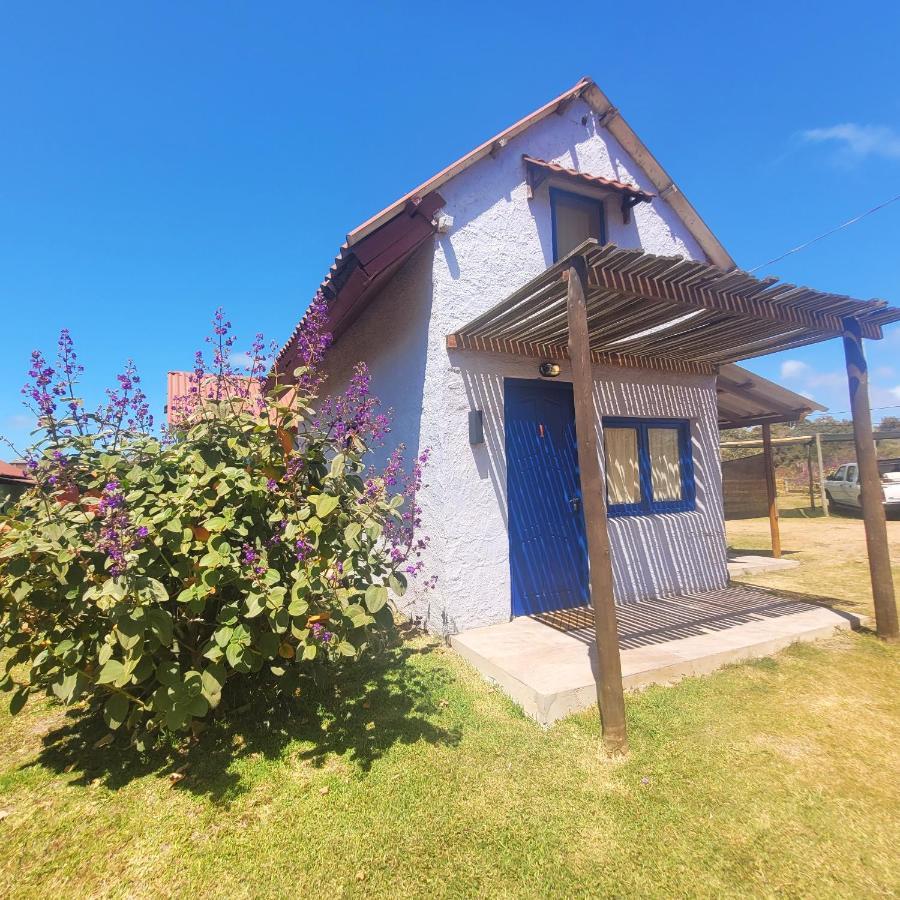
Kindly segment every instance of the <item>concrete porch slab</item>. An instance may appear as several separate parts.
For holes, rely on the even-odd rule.
[[[795,568],[800,565],[800,561],[782,558],[776,559],[772,557],[753,555],[742,555],[729,558],[727,565],[728,572],[731,577],[767,572],[781,571]]]
[[[686,676],[705,674],[727,664],[770,655],[796,641],[812,641],[858,625],[856,618],[820,605],[804,602],[751,586],[732,585],[724,590],[623,606],[618,609],[623,678],[626,689],[637,689],[653,684],[671,684]],[[569,714],[590,707],[596,703],[595,671],[596,663],[591,609],[581,607],[466,631],[450,638],[453,648],[491,682],[496,684],[530,716],[545,726]]]

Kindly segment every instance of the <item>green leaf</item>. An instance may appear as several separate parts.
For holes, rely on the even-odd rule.
[[[345,466],[345,457],[343,453],[337,453],[332,460],[330,468],[330,478],[338,478],[343,474]]]
[[[314,644],[308,644],[304,647],[303,656],[303,660],[311,660],[315,658],[317,653],[317,646]]]
[[[276,656],[279,645],[279,639],[273,632],[262,632],[256,639],[255,643],[258,650],[263,657],[268,658],[272,658]]]
[[[366,590],[365,599],[365,604],[370,613],[375,614],[387,603],[388,597],[388,592],[386,587],[379,585],[372,585]]]
[[[357,650],[353,647],[354,646],[345,640],[338,645],[337,650],[344,656],[350,657],[355,656]]]
[[[311,502],[314,504],[318,518],[323,519],[336,509],[339,504],[339,498],[329,494],[316,494],[311,497]]]
[[[26,686],[21,686],[13,695],[10,702],[9,709],[11,715],[16,715],[24,706],[29,694],[29,688]]]
[[[155,578],[146,578],[145,582],[141,586],[141,594],[158,603],[165,603],[169,598],[168,592],[163,584]]]
[[[275,612],[271,619],[275,631],[279,633],[283,633],[287,631],[290,625],[290,616],[287,610],[282,607]]]
[[[358,537],[362,530],[361,524],[357,522],[353,522],[346,526],[344,533],[345,540],[351,547],[355,548],[358,544]]]
[[[390,576],[389,581],[390,588],[398,597],[402,597],[405,593],[407,589],[407,581],[405,576],[401,573],[395,573]]]
[[[234,629],[225,625],[214,633],[214,640],[220,647],[225,648],[231,641]]]
[[[139,643],[143,637],[144,628],[143,615],[138,616],[137,613],[143,613],[139,607],[135,612],[135,615],[119,619],[116,626],[116,635],[122,647],[127,650],[131,649]]]
[[[201,678],[202,688],[202,693],[211,708],[216,708],[221,700],[221,692],[226,679],[226,673],[224,667],[220,664],[214,663],[202,672]]]
[[[157,607],[147,608],[146,614],[151,630],[156,638],[162,645],[167,647],[171,645],[173,638],[173,623],[171,615],[164,609]]]
[[[74,672],[67,675],[61,674],[51,685],[51,689],[54,695],[65,703],[70,704],[73,700],[79,687],[79,674]]]
[[[112,683],[122,677],[125,671],[124,665],[119,661],[115,659],[111,659],[103,665],[99,672],[97,679],[98,684]]]
[[[105,704],[103,714],[104,720],[110,729],[115,730],[119,728],[127,717],[130,705],[127,697],[121,693],[113,693]]]
[[[181,684],[181,672],[177,663],[166,663],[161,665],[157,668],[156,675],[157,681],[162,685],[170,687],[174,687]]]
[[[262,613],[265,608],[265,598],[258,594],[250,593],[246,599],[246,607],[245,618],[254,618]]]
[[[117,578],[108,578],[101,587],[101,596],[109,596],[116,600],[120,600],[124,598],[125,594],[125,589],[124,584],[119,582]]]
[[[245,649],[243,645],[236,643],[230,643],[226,649],[226,658],[228,662],[233,668],[237,668],[241,663],[243,659]]]

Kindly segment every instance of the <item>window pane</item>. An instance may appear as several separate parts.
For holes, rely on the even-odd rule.
[[[556,233],[556,259],[562,258],[589,238],[601,239],[601,229],[602,207],[599,201],[570,195],[556,194],[552,199]]]
[[[651,478],[653,497],[654,501],[673,501],[682,499],[682,488],[681,467],[679,453],[679,431],[674,428],[654,428],[649,428],[649,450],[651,469]]]
[[[640,503],[641,499],[639,472],[637,430],[633,428],[606,427],[603,432],[604,436],[605,459],[608,500],[609,504]]]
[[[557,257],[561,259],[591,236],[591,217],[588,209],[571,207],[560,203],[557,207]]]

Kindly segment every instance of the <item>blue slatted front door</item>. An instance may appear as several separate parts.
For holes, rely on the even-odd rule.
[[[513,616],[526,615],[587,604],[589,599],[588,567],[585,529],[582,509],[576,445],[573,395],[570,383],[506,378],[504,403],[512,606]]]

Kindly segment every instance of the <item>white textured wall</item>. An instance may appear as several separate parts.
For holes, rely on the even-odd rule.
[[[503,377],[534,377],[538,362],[484,354],[448,353],[445,336],[506,297],[552,263],[551,222],[547,182],[531,201],[526,198],[522,153],[555,161],[584,172],[634,182],[650,192],[654,187],[610,135],[597,129],[590,107],[578,100],[562,116],[552,115],[513,141],[494,159],[483,159],[440,189],[455,223],[449,234],[436,236],[433,255],[428,245],[419,251],[332,351],[333,385],[338,386],[352,361],[365,358],[372,370],[376,390],[399,414],[395,436],[413,448],[432,447],[433,461],[420,499],[426,531],[433,537],[427,566],[439,578],[437,591],[412,599],[414,611],[434,629],[446,633],[510,618],[510,604],[505,471],[502,416]],[[618,601],[724,585],[726,579],[714,379],[597,368],[595,397],[599,414],[690,417],[697,485],[697,512],[610,520]],[[658,199],[634,208],[630,225],[624,225],[614,202],[607,211],[607,237],[618,245],[703,259],[702,251],[667,203]],[[485,410],[486,444],[475,448],[468,444],[467,416],[470,409]]]

